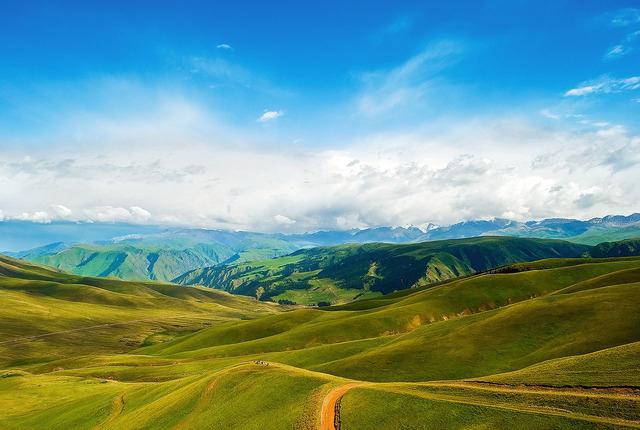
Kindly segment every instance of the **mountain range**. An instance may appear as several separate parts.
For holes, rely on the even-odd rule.
[[[175,283],[200,285],[220,289],[237,294],[250,295],[262,300],[271,300],[289,304],[324,305],[348,302],[359,299],[374,297],[393,292],[426,285],[499,267],[504,265],[547,258],[577,257],[589,251],[592,247],[560,240],[504,237],[496,236],[434,241],[411,244],[354,244],[303,249],[286,256],[260,261],[238,262],[190,271],[174,279]]]
[[[290,253],[300,248],[276,236],[244,232],[229,232],[214,230],[188,230],[184,229],[141,235],[132,234],[97,243],[68,245],[62,242],[58,242],[24,252],[12,253],[12,256],[54,267],[61,270],[85,276],[113,277],[130,280],[152,280],[169,281],[191,269],[238,261],[271,258]]]
[[[382,227],[341,231],[323,231],[298,234],[264,233],[117,224],[55,222],[48,224],[41,224],[18,221],[0,221],[0,248],[14,247],[23,243],[34,243],[36,236],[45,239],[61,239],[23,251],[5,252],[9,255],[85,276],[108,276],[131,280],[153,280],[170,281],[192,270],[236,262],[257,261],[285,255],[300,249],[346,244],[381,243],[410,243],[481,236],[505,236],[564,239],[572,242],[593,245],[601,242],[640,237],[640,213],[627,216],[606,216],[585,221],[559,218],[523,222],[501,219],[468,221],[442,227],[429,224],[425,227]]]

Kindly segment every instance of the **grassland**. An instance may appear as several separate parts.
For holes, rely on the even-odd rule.
[[[8,365],[47,360],[72,354],[111,352],[125,352],[146,343],[169,339],[180,334],[200,329],[216,322],[258,317],[266,313],[277,312],[279,308],[247,298],[232,296],[223,292],[197,288],[177,288],[169,284],[125,282],[111,279],[89,278],[56,272],[14,259],[0,256],[0,362]]]
[[[341,420],[344,428],[406,429],[470,429],[481,428],[530,429],[577,429],[632,428],[639,426],[637,420],[639,403],[637,397],[611,390],[592,393],[587,390],[575,389],[561,390],[484,386],[465,383],[427,383],[423,384],[389,384],[355,388],[346,393],[341,404]],[[359,405],[368,405],[364,411]]]
[[[474,275],[335,307],[319,308],[285,307],[213,290],[153,283],[136,283],[68,275],[3,257],[0,261],[0,329],[7,343],[0,344],[0,429],[141,429],[178,429],[223,428],[246,429],[328,429],[337,410],[343,429],[585,428],[640,428],[640,258],[602,259],[557,259],[517,265],[506,271]]]

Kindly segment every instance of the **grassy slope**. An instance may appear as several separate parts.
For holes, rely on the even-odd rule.
[[[509,384],[525,383],[534,385],[559,386],[585,385],[590,386],[627,386],[640,387],[640,341],[597,351],[588,354],[564,357],[546,361],[516,371],[480,378],[480,380],[496,383]]]
[[[320,370],[340,375],[348,375],[357,379],[392,380],[425,380],[466,378],[503,372],[524,367],[548,359],[570,355],[582,354],[640,340],[640,316],[637,310],[640,306],[640,283],[614,286],[570,294],[546,297],[448,322],[424,326],[389,343],[356,355],[316,367]],[[374,374],[369,370],[373,365],[379,371]],[[610,318],[616,314],[626,316],[623,318]]]
[[[508,274],[484,275],[447,283],[437,287],[427,288],[409,295],[372,300],[374,305],[382,301],[382,305],[361,311],[342,310],[329,312],[311,309],[302,309],[253,321],[215,327],[178,340],[151,348],[152,351],[161,349],[166,353],[211,354],[223,356],[276,351],[284,345],[290,348],[303,348],[325,344],[377,337],[386,342],[405,333],[413,332],[417,328],[429,328],[431,322],[454,321],[464,316],[504,306],[567,287],[576,283],[607,273],[640,266],[640,260],[624,260],[613,262],[584,264],[553,269]],[[359,303],[355,303],[342,308],[350,309]]]
[[[344,428],[409,429],[502,429],[606,429],[638,427],[638,408],[640,404],[638,397],[610,390],[597,392],[577,389],[564,390],[536,389],[484,386],[461,383],[428,383],[424,384],[395,384],[377,385],[350,390],[343,399],[341,415]]]
[[[194,376],[155,383],[131,383],[56,375],[22,375],[0,378],[0,404],[9,406],[0,410],[0,427],[4,429],[27,429],[42,428],[44,422],[49,429],[65,428],[84,429],[98,428],[109,429],[165,429],[230,428],[253,429],[286,428],[317,429],[317,418],[314,413],[322,399],[322,389],[337,378],[286,367],[242,364],[215,371],[202,371]]]
[[[168,284],[138,283],[96,278],[88,278],[56,272],[10,258],[0,256],[0,362],[7,363],[46,360],[71,354],[123,351],[130,350],[163,334],[165,339],[181,332],[196,330],[216,322],[256,317],[265,313],[275,312],[277,308],[268,304],[207,289],[193,288],[177,288]],[[93,327],[88,336],[85,327]]]
[[[115,354],[111,343],[99,347],[100,336],[81,353],[42,363],[14,364],[0,372],[0,428],[14,429],[49,428],[167,428],[317,429],[322,398],[333,388],[350,381],[339,376],[376,381],[423,380],[478,377],[494,384],[544,384],[544,378],[565,377],[565,385],[625,385],[637,387],[637,358],[640,259],[604,260],[551,260],[529,265],[530,271],[474,276],[430,287],[327,310],[302,309],[241,321],[275,311],[269,305],[216,292],[158,284],[121,282],[63,275],[3,259],[0,271],[7,283],[44,282],[60,284],[45,294],[36,294],[37,286],[2,288],[3,294],[13,288],[28,302],[24,310],[52,311],[68,300],[66,288],[82,287],[93,293],[102,291],[100,308],[128,307],[134,312],[158,306],[166,314],[183,301],[200,317],[224,298],[233,315],[223,314],[214,326],[122,354]],[[632,392],[528,389],[474,382],[392,382],[351,389],[342,400],[343,428],[607,428],[631,426],[639,417],[640,396]],[[34,346],[43,354],[66,341]],[[97,297],[87,292],[79,305],[96,304]],[[257,358],[271,361],[269,367],[249,363]],[[257,307],[245,314],[235,314],[249,305]],[[0,319],[0,329],[11,325]]]
[[[362,299],[469,274],[520,261],[528,261],[553,257],[577,257],[589,248],[560,241],[503,237],[483,237],[470,239],[427,242],[415,244],[384,244],[346,245],[300,250],[288,256],[269,260],[220,266],[195,270],[176,278],[177,282],[187,284],[199,284],[265,299],[282,300],[305,304],[313,304],[321,302],[342,303],[357,299]]]

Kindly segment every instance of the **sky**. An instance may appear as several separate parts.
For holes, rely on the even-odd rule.
[[[640,212],[640,1],[477,1],[168,2],[12,1],[0,3],[0,220],[120,222],[283,232],[453,223],[473,219],[506,218],[524,220],[558,217],[583,218]]]

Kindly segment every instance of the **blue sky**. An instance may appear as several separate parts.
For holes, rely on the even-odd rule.
[[[5,2],[0,8],[0,150],[0,180],[6,183],[0,194],[0,217],[46,221],[53,219],[159,222],[240,228],[295,230],[392,224],[445,223],[473,217],[589,216],[636,209],[627,194],[636,180],[640,103],[640,4],[636,1],[562,1],[546,2],[493,0],[460,2],[244,2],[55,2]],[[478,194],[516,179],[515,169],[526,177],[518,188],[503,189],[503,197],[477,199]],[[159,203],[169,190],[177,195],[173,202]],[[428,197],[438,195],[436,208]]]

